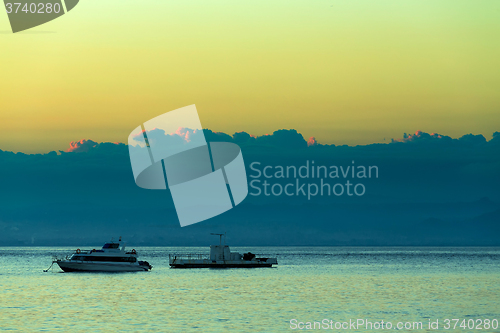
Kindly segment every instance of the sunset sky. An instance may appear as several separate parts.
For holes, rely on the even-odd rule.
[[[254,1],[84,0],[69,13],[51,22],[25,32],[12,34],[6,13],[0,15],[0,149],[33,153],[67,149],[71,140],[90,139],[97,141],[126,142],[129,133],[142,123],[162,113],[196,103],[203,127],[231,134],[242,130],[259,136],[283,128],[293,128],[307,137],[314,135],[319,142],[352,145],[386,141],[419,130],[457,137],[467,133],[482,134],[489,140],[492,133],[500,130],[500,1],[306,1],[258,0]]]

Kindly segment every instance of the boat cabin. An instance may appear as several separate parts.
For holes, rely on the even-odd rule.
[[[240,253],[234,252],[230,252],[229,246],[225,245],[211,245],[210,248],[210,260],[214,261],[227,260],[241,260],[242,257]]]

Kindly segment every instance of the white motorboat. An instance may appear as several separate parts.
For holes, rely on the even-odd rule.
[[[125,245],[120,238],[118,242],[113,242],[105,243],[101,250],[96,249],[85,251],[78,249],[68,258],[64,259],[55,259],[52,264],[56,263],[64,272],[124,272],[147,271],[151,270],[152,266],[146,261],[137,261],[137,253],[134,248],[130,252],[126,252]]]
[[[169,254],[169,265],[173,268],[246,268],[267,267],[271,267],[278,264],[277,258],[260,258],[250,252],[242,254],[235,252],[231,252],[228,245],[225,245],[225,234],[211,234],[220,236],[220,245],[210,245],[210,254],[208,258],[201,254]],[[224,246],[222,243],[222,238],[224,235]]]

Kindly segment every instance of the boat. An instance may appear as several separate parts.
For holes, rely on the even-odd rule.
[[[134,248],[126,253],[125,246],[120,237],[119,242],[113,242],[105,243],[99,251],[95,249],[86,251],[78,249],[69,257],[65,259],[57,259],[53,261],[51,267],[55,263],[65,272],[125,272],[148,271],[153,267],[146,261],[137,261],[138,254]]]
[[[211,234],[220,236],[220,241],[219,245],[211,245],[209,258],[201,254],[169,254],[169,265],[173,268],[244,268],[267,267],[271,267],[278,264],[277,258],[259,258],[254,254],[249,252],[242,255],[242,254],[235,252],[231,252],[229,246],[225,244],[225,234]],[[222,244],[222,239],[224,236],[224,244]]]

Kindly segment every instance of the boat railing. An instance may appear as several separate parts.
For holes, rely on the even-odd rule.
[[[72,253],[77,254],[91,254],[92,252],[96,252],[96,250],[78,250],[80,249],[76,250]]]
[[[52,257],[52,261],[54,262],[61,261],[70,260],[71,255],[61,256],[57,255],[53,255]]]
[[[179,254],[169,254],[169,259],[174,260],[172,259],[197,260],[207,259],[209,258],[209,254],[190,254],[183,253]]]
[[[73,252],[75,254],[90,254],[98,252],[106,252],[101,249],[83,250],[78,249]],[[134,254],[133,249],[132,252],[125,252],[128,254]]]

